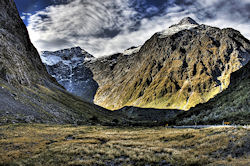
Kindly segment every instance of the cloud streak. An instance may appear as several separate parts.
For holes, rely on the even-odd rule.
[[[115,53],[120,52],[129,47],[143,44],[146,40],[156,32],[164,30],[171,25],[177,23],[182,17],[190,16],[199,22],[223,28],[230,27],[234,28],[238,30],[249,39],[250,37],[250,2],[246,0],[239,1],[237,0],[170,0],[165,2],[154,0],[109,0],[105,1],[101,0],[68,0],[61,4],[47,7],[45,10],[39,11],[35,14],[29,17],[29,23],[28,28],[31,39],[39,51],[47,50],[52,51],[75,46],[79,46],[98,57]]]

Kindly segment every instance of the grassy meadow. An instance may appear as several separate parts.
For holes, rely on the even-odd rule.
[[[189,129],[177,129],[161,127],[147,128],[121,128],[115,127],[93,126],[49,125],[33,124],[15,124],[11,125],[0,126],[0,165],[97,165],[191,165],[233,165],[241,166],[250,165],[250,129],[229,127],[225,128]]]

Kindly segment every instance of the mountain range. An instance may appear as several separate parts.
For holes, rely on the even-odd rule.
[[[144,108],[167,109],[189,110],[192,107],[200,103],[204,103],[228,87],[231,73],[238,70],[248,62],[250,58],[249,52],[250,46],[250,42],[237,31],[230,28],[222,29],[205,25],[200,25],[191,18],[188,17],[183,19],[177,24],[171,26],[167,29],[154,35],[142,46],[130,48],[124,52],[101,58],[93,58],[87,61],[83,61],[81,69],[74,68],[73,75],[75,76],[73,82],[78,82],[79,86],[75,84],[75,88],[87,89],[85,91],[96,92],[90,99],[94,98],[94,103],[108,109],[115,110],[120,109],[125,106],[131,106]],[[63,66],[58,63],[51,65],[45,62],[50,74],[52,74],[60,83],[62,73],[66,70],[59,69]],[[86,87],[80,84],[83,76],[97,82],[97,86],[91,87]],[[89,98],[75,93],[77,95],[89,101]],[[68,83],[61,83],[67,89]],[[86,70],[86,67],[90,72],[81,72],[81,70]],[[51,71],[51,67],[54,70],[61,70],[59,72]],[[42,54],[41,57],[48,56],[48,54]],[[49,55],[55,55],[52,51]],[[70,70],[70,66],[66,69]],[[66,77],[70,77],[69,73]],[[75,64],[73,66],[80,66]]]
[[[52,52],[46,51],[41,54],[41,58],[29,38],[28,32],[19,15],[13,0],[0,1],[0,124],[21,122],[30,123],[57,123],[119,125],[161,125],[167,122],[171,124],[210,123],[218,123],[224,120],[245,124],[249,122],[249,75],[250,41],[243,36],[237,31],[231,28],[221,29],[198,23],[191,18],[187,17],[183,19],[178,23],[161,32],[157,32],[140,47],[132,47],[122,53],[119,53],[105,57],[97,58],[79,47]]]

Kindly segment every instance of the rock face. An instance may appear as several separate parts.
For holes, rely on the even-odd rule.
[[[126,74],[131,71],[135,71],[136,67],[140,64],[141,61],[137,55],[138,51],[139,51],[138,47],[134,47],[132,48],[127,50],[123,53],[120,53],[116,54],[106,57],[98,58],[84,63],[85,66],[91,70],[94,76],[94,80],[98,83],[99,87],[97,91],[98,91],[104,88],[106,90],[99,93],[106,93],[102,96],[106,99],[106,95],[110,95],[117,86],[127,79]],[[99,104],[101,103],[96,101],[99,99],[96,97],[99,96],[98,93],[95,96],[95,101]],[[122,99],[117,98],[117,99],[113,101],[109,104],[112,104]],[[111,83],[115,87],[110,87]],[[122,92],[122,88],[121,91]]]
[[[80,97],[87,101],[93,102],[94,97],[99,86],[99,84],[94,80],[99,80],[102,86],[114,79],[112,72],[114,66],[118,67],[116,63],[119,63],[119,71],[116,71],[116,76],[123,75],[124,71],[129,70],[131,65],[134,65],[133,55],[135,55],[140,50],[141,46],[136,47],[132,47],[126,50],[122,53],[115,54],[107,57],[99,58],[95,58],[91,55],[79,47],[61,50],[53,52],[46,51],[42,52],[41,57],[42,61],[46,66],[48,73],[56,79],[65,89],[71,93]],[[95,75],[92,73],[95,72]]]
[[[89,69],[85,67],[83,63],[92,59],[94,59],[94,57],[79,47],[75,47],[75,48],[60,50],[61,51],[52,52],[46,51],[41,54],[42,61],[46,66],[48,73],[53,76],[57,80],[59,84],[60,84],[67,89],[66,90],[90,102],[93,102],[94,96],[98,87],[98,85],[93,79],[93,74]]]
[[[139,51],[127,56],[123,54],[119,54],[89,62],[85,65],[94,73],[94,80],[98,83],[99,87],[95,96],[94,102],[98,105],[112,110],[119,109],[125,106],[132,106],[146,108],[169,109],[176,109],[187,110],[196,105],[207,101],[228,87],[231,73],[238,70],[248,62],[250,58],[250,42],[237,31],[231,28],[221,29],[205,25],[199,25],[193,20],[189,18],[185,18],[177,24],[164,31],[156,33],[141,47]]]
[[[43,84],[45,80],[48,80],[55,83],[56,81],[47,73],[45,68],[40,59],[38,52],[30,41],[27,30],[19,15],[13,0],[2,0],[0,3],[0,78],[1,78],[12,84],[19,85],[17,84],[26,85],[30,85],[33,83],[39,83]]]

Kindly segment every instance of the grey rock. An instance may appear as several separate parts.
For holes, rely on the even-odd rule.
[[[98,86],[97,82],[93,79],[93,74],[89,68],[85,67],[84,62],[94,59],[94,57],[79,47],[73,47],[75,48],[60,50],[61,51],[50,52],[48,51],[42,52],[41,57],[43,62],[46,66],[48,73],[54,77],[58,82],[60,84],[69,92],[80,97],[85,100],[91,102],[93,102],[94,96],[98,87]]]
[[[43,80],[48,80],[56,84],[56,81],[47,73],[45,68],[40,59],[39,55],[37,51],[31,42],[25,25],[20,18],[14,2],[11,0],[4,0],[0,2],[0,78],[1,78],[12,84],[30,85],[33,83],[38,83],[43,84]]]
[[[181,25],[193,24],[194,25],[199,25],[196,21],[189,17],[187,17],[183,18],[178,24],[175,24],[169,27],[169,28]]]

